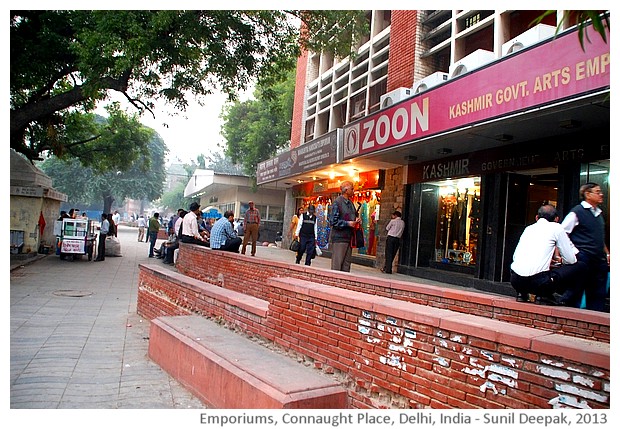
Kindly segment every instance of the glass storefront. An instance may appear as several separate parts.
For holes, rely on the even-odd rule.
[[[473,266],[477,263],[478,245],[478,238],[480,227],[480,177],[470,177],[466,178],[425,183],[422,190],[433,199],[437,199],[429,204],[424,204],[421,208],[423,217],[430,218],[433,214],[427,212],[436,210],[436,223],[434,245],[435,250],[432,262],[464,266]]]
[[[375,176],[378,177],[378,171],[359,174],[359,180],[355,182],[356,188],[352,201],[359,214],[364,232],[365,242],[365,247],[353,249],[353,255],[376,256],[377,250],[378,225],[381,195],[381,190],[376,188],[377,184]],[[315,182],[310,189],[308,185],[297,187],[297,195],[298,199],[296,209],[301,208],[305,209],[312,203],[315,207],[315,213],[317,217],[318,241],[319,247],[323,249],[328,248],[330,228],[328,219],[331,214],[332,202],[340,195],[339,188],[341,180],[335,180],[331,182]]]

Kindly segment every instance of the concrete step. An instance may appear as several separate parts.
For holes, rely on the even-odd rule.
[[[311,409],[328,408],[347,409],[347,394],[345,389],[334,380],[294,361],[288,357],[272,351],[234,332],[200,316],[167,316],[154,319],[151,323],[149,346],[149,357],[207,404],[216,408],[259,409],[304,408]]]

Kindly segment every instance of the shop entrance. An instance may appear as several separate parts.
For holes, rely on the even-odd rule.
[[[553,167],[539,170],[523,171],[516,173],[509,173],[506,206],[506,222],[503,257],[502,281],[509,281],[510,275],[510,267],[515,249],[525,228],[536,221],[537,212],[542,204],[551,204],[557,208],[560,182],[561,177]]]

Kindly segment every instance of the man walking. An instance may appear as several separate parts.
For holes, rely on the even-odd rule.
[[[261,219],[259,211],[254,206],[254,202],[249,200],[249,209],[245,212],[244,219],[244,223],[245,231],[243,240],[242,249],[241,253],[245,255],[246,251],[246,247],[250,238],[252,241],[251,256],[255,256],[256,252],[256,248],[259,232],[259,228]]]
[[[402,216],[400,211],[397,210],[392,213],[390,221],[386,227],[387,235],[385,253],[385,261],[384,266],[381,271],[388,274],[392,274],[392,269],[394,258],[400,247],[400,242],[405,226],[405,224],[401,217]]]
[[[138,241],[141,242],[145,239],[145,231],[147,224],[145,219],[143,215],[140,215],[137,221],[138,229]]]
[[[317,219],[315,213],[315,205],[310,204],[306,213],[303,213],[300,218],[296,229],[294,235],[299,237],[300,241],[300,245],[296,257],[296,264],[299,264],[304,253],[306,253],[305,265],[310,266],[315,253],[316,241],[318,233],[317,232]]]
[[[101,224],[100,228],[99,241],[97,251],[97,258],[93,261],[101,261],[105,260],[105,241],[107,237],[109,231],[110,225],[107,219],[107,214],[102,213],[101,218]]]

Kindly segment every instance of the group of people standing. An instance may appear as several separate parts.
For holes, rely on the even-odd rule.
[[[335,200],[332,206],[332,211],[329,219],[330,229],[329,243],[331,252],[331,270],[350,272],[352,256],[352,241],[357,228],[361,227],[361,219],[352,201],[354,193],[354,184],[350,181],[343,181],[340,186],[341,193]],[[304,254],[306,254],[305,265],[310,265],[316,253],[317,233],[317,222],[314,205],[310,204],[305,213],[301,207],[291,221],[291,230],[292,238],[300,241],[296,257],[296,263],[299,264]],[[381,271],[388,274],[392,273],[392,267],[395,256],[400,247],[400,242],[405,226],[401,213],[397,210],[392,213],[392,218],[386,227],[387,234],[385,264]]]

